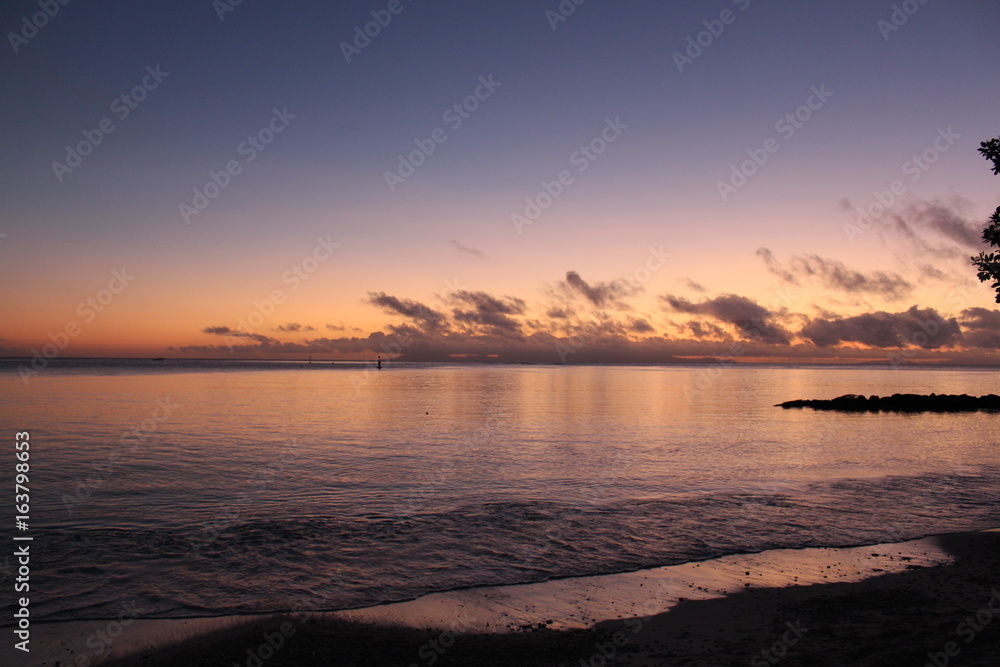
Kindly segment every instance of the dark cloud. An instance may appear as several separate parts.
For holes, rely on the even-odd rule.
[[[879,271],[864,273],[849,268],[842,262],[826,259],[816,255],[800,255],[792,256],[787,265],[782,265],[768,248],[760,248],[756,252],[764,261],[769,271],[788,283],[799,284],[799,278],[815,280],[827,288],[854,294],[875,294],[889,300],[898,300],[904,298],[912,292],[913,285],[898,274]]]
[[[365,338],[345,338],[333,339],[323,338],[311,339],[299,342],[286,342],[264,336],[243,334],[250,342],[243,343],[235,341],[222,345],[195,345],[179,347],[179,351],[221,357],[225,356],[271,358],[282,355],[328,354],[332,355],[353,356],[363,355],[364,358],[372,358],[378,353],[386,354],[403,337],[380,332],[376,332]]]
[[[896,249],[901,260],[910,263],[916,257],[932,257],[938,260],[945,259],[965,261],[971,253],[983,249],[981,235],[984,224],[966,219],[957,209],[964,207],[963,201],[950,206],[937,201],[922,201],[909,204],[902,212],[893,212],[879,218],[875,227],[886,237],[887,244]]]
[[[739,329],[744,338],[758,340],[772,344],[788,344],[791,340],[790,333],[774,321],[775,314],[750,299],[733,294],[729,294],[695,303],[683,298],[668,295],[660,297],[669,307],[675,311],[687,314],[705,315],[734,326]]]
[[[525,309],[525,302],[521,299],[509,297],[498,298],[483,292],[473,292],[462,290],[448,294],[448,301],[455,305],[453,315],[456,322],[487,327],[498,333],[518,336],[522,334],[520,323],[511,316],[522,315]]]
[[[567,271],[565,280],[560,284],[571,293],[579,294],[592,304],[599,307],[613,307],[617,309],[627,308],[622,299],[636,294],[642,290],[640,286],[630,285],[623,281],[617,280],[590,284],[586,281],[575,271]]]
[[[345,331],[349,330],[359,332],[363,330],[355,326],[347,326],[342,322],[338,324],[326,324],[325,327],[327,330],[334,331]]]
[[[629,328],[632,332],[639,333],[652,333],[656,330],[647,320],[639,318],[640,319],[631,319],[629,323]]]
[[[449,243],[461,252],[475,256],[481,259],[485,258],[484,252],[476,248],[463,245],[458,241],[453,239]]]
[[[429,331],[406,324],[389,333],[376,332],[362,338],[320,338],[289,342],[231,330],[225,327],[209,327],[223,335],[239,334],[224,344],[180,347],[181,353],[216,357],[277,358],[283,355],[304,358],[306,354],[323,354],[333,358],[374,359],[376,353],[409,361],[441,361],[461,359],[499,362],[576,363],[691,363],[693,359],[715,364],[712,359],[767,358],[810,361],[822,359],[888,363],[878,348],[922,348],[921,361],[949,361],[953,363],[997,363],[1000,359],[1000,311],[970,307],[961,313],[963,333],[959,334],[957,321],[943,318],[934,310],[914,307],[902,313],[871,313],[844,318],[830,313],[808,322],[798,336],[807,342],[776,346],[765,336],[751,335],[741,342],[711,321],[691,320],[683,327],[692,334],[677,339],[651,335],[635,340],[635,333],[648,334],[642,320],[633,317],[623,322],[602,315],[588,322],[562,322],[562,334],[543,331],[517,337],[491,327],[461,331]],[[704,311],[709,318],[721,315],[736,323],[749,316],[765,314],[758,305],[725,298],[699,304],[677,302],[682,309]],[[857,344],[824,351],[841,343]]]
[[[908,218],[912,226],[917,228],[931,231],[966,248],[978,250],[983,246],[982,235],[983,224],[970,221],[963,218],[957,211],[937,201],[932,201],[914,205],[908,212]]]
[[[315,328],[310,325],[304,325],[297,323],[290,323],[278,326],[276,330],[283,333],[306,332],[315,331]]]
[[[783,280],[792,284],[799,284],[795,275],[786,269],[782,268],[780,264],[770,249],[762,247],[757,250],[755,254],[763,259],[769,271]]]
[[[679,282],[687,287],[692,290],[699,293],[703,293],[707,292],[705,287],[689,278],[685,278],[683,279],[678,279],[678,283]]]
[[[1000,311],[976,307],[964,309],[960,314],[959,320],[963,330],[963,341],[967,346],[993,350],[1000,349]]]
[[[428,331],[438,329],[446,325],[447,319],[445,315],[421,303],[408,299],[399,299],[381,292],[368,292],[368,303],[377,306],[388,312],[401,315],[417,322],[421,328]]]
[[[278,342],[276,340],[267,336],[239,330],[226,326],[210,326],[203,328],[202,332],[208,334],[222,336],[229,338],[243,338],[252,340],[258,343]]]
[[[883,348],[898,348],[914,346],[926,349],[935,349],[960,343],[962,335],[960,326],[955,318],[944,319],[934,308],[920,309],[914,305],[908,311],[897,313],[877,312],[848,317],[834,318],[823,317],[810,320],[799,333],[801,337],[820,347],[836,346],[842,343],[854,343]]]
[[[920,274],[922,279],[937,280],[945,280],[949,277],[944,272],[929,264],[924,264],[919,267]]]
[[[292,321],[277,328],[296,340],[285,341],[224,326],[206,326],[202,332],[222,338],[220,344],[183,347],[180,351],[194,355],[275,358],[321,354],[329,358],[371,360],[377,354],[414,361],[478,360],[482,361],[560,363],[671,363],[687,360],[737,359],[741,357],[812,361],[828,359],[887,363],[879,349],[923,349],[920,361],[949,361],[953,363],[997,363],[1000,359],[1000,311],[967,307],[958,319],[945,317],[932,308],[913,307],[904,312],[875,312],[846,316],[820,309],[812,316],[767,307],[737,294],[690,299],[669,295],[660,297],[665,308],[688,316],[664,325],[678,337],[660,336],[650,318],[617,313],[609,309],[583,306],[612,303],[624,292],[609,283],[590,284],[571,271],[556,296],[577,298],[575,302],[550,304],[543,317],[533,318],[524,299],[461,289],[438,297],[445,306],[440,313],[420,302],[376,292],[369,293],[367,302],[406,321],[363,337],[311,338],[301,335],[312,328]],[[835,273],[822,261],[809,265],[824,275]],[[333,332],[351,328],[342,323],[324,325]],[[788,264],[803,275],[811,275],[800,266]],[[767,261],[769,251],[763,249],[759,254]]]
[[[450,301],[471,305],[481,312],[499,313],[509,315],[519,315],[524,313],[525,303],[522,299],[511,297],[504,297],[500,298],[494,297],[484,292],[472,292],[464,290],[449,293],[448,297]]]
[[[726,334],[721,328],[710,322],[704,322],[696,320],[692,320],[686,323],[686,329],[690,331],[696,338],[701,339],[705,338],[722,339],[728,338]]]

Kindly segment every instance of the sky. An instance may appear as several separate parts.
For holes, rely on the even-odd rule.
[[[990,286],[979,283],[968,258],[985,248],[979,235],[1000,199],[1000,180],[976,149],[999,132],[1000,5],[967,0],[806,2],[746,0],[614,3],[598,0],[276,2],[264,0],[101,3],[12,0],[0,7],[0,143],[0,356],[372,359],[651,363],[717,359],[753,362],[1000,363],[1000,313]]]

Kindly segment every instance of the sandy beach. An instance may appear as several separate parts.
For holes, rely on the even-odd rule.
[[[200,619],[132,620],[36,624],[30,660],[14,654],[4,664],[62,667],[69,665],[217,665],[272,666],[331,665],[755,665],[995,665],[1000,648],[1000,576],[1000,530],[929,537],[903,543],[839,549],[814,548],[777,550],[614,575],[567,579],[517,586],[475,588],[428,595],[415,600],[350,611]]]

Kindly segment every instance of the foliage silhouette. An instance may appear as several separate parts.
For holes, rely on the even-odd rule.
[[[973,265],[977,267],[979,280],[983,282],[992,281],[991,286],[997,293],[996,302],[1000,304],[1000,253],[993,252],[989,253],[982,252],[977,256],[971,258]],[[985,159],[993,163],[993,173],[1000,175],[1000,137],[982,142],[979,151]],[[982,237],[984,242],[996,247],[1000,247],[1000,208],[999,206],[990,218],[990,224],[983,230]]]

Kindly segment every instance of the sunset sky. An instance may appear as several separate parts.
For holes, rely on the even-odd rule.
[[[665,362],[710,356],[748,360],[1000,362],[1000,314],[989,286],[979,283],[967,258],[983,249],[980,232],[1000,200],[1000,182],[976,148],[999,133],[1000,5],[973,1],[883,2],[644,1],[362,2],[193,1],[66,4],[13,0],[2,6],[0,285],[0,356],[28,356],[56,344],[59,356],[367,359],[379,353],[417,360]]]

